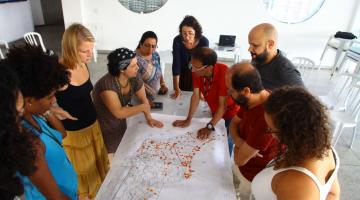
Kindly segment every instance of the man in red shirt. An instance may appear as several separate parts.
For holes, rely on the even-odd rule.
[[[227,72],[227,86],[232,97],[241,108],[237,114],[232,120],[230,124],[230,130],[234,143],[234,159],[235,163],[239,168],[241,174],[247,181],[240,177],[240,186],[241,188],[240,195],[248,198],[246,193],[250,193],[250,183],[255,175],[263,169],[264,169],[268,162],[272,160],[277,154],[277,150],[278,144],[269,131],[265,121],[263,104],[267,99],[270,94],[262,85],[261,78],[258,71],[249,63],[244,62],[242,63],[236,64]]]
[[[206,47],[202,47],[193,50],[190,65],[192,71],[193,87],[193,93],[191,99],[190,106],[187,118],[184,120],[177,120],[172,124],[176,127],[187,127],[190,123],[199,103],[201,94],[203,95],[212,112],[212,118],[206,126],[206,127],[199,129],[197,137],[200,139],[204,139],[208,138],[211,132],[215,130],[214,127],[219,120],[224,119],[227,128],[231,120],[236,114],[239,108],[239,107],[227,93],[227,89],[225,81],[225,75],[229,68],[225,64],[217,63],[217,56],[214,50]],[[229,134],[229,148],[230,154],[232,149],[232,141]]]

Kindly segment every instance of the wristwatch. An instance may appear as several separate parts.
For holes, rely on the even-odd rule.
[[[207,123],[206,127],[208,130],[215,131],[215,129],[212,123],[208,122],[210,123]]]

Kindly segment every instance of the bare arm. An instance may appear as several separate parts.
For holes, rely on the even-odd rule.
[[[135,94],[141,102],[143,104],[149,104],[148,99],[146,97],[145,89],[144,84]],[[150,113],[150,109],[143,111],[144,114],[146,119],[148,120],[152,118]]]
[[[211,124],[216,125],[219,120],[221,120],[226,110],[225,111],[226,105],[226,97],[224,96],[220,96],[219,99],[219,104],[218,108],[215,113],[210,122]]]
[[[139,100],[143,103],[140,105],[147,105],[149,109],[144,110],[143,112],[149,126],[153,127],[154,126],[159,128],[163,127],[163,124],[159,121],[156,120],[152,118],[150,111],[150,106],[147,98],[146,97],[144,85],[134,94],[139,98]]]
[[[187,117],[185,120],[176,120],[174,123],[173,121],[173,126],[178,127],[187,127],[190,123],[193,116],[197,109],[200,99],[200,95],[199,88],[194,88],[193,91],[193,93],[191,97],[190,105]]]
[[[340,188],[339,183],[337,178],[336,178],[327,196],[326,200],[339,200],[340,198]]]
[[[234,143],[236,146],[240,146],[242,145],[244,141],[239,135],[240,135],[238,131],[238,127],[241,121],[241,119],[237,116],[235,115],[232,119],[230,123],[229,129]]]
[[[219,104],[218,108],[212,118],[209,123],[210,123],[213,125],[214,125],[221,119],[225,112],[226,103],[225,99],[227,98],[223,96],[220,96],[219,99]],[[213,130],[210,130],[206,127],[199,129],[197,134],[197,138],[202,139],[207,139],[210,135],[212,131]]]
[[[311,178],[304,173],[292,170],[288,170],[278,174],[273,177],[272,182],[272,189],[278,200],[315,200],[320,198],[320,194],[318,189],[316,185]]]
[[[235,145],[234,152],[234,160],[236,164],[236,165],[241,166],[245,165],[250,159],[257,156],[262,156],[259,154],[259,150],[254,148],[250,146],[239,136],[238,127],[241,120],[238,116],[234,116],[230,124],[230,132],[233,139]]]
[[[45,159],[45,148],[42,142],[40,140],[37,146],[37,153],[35,163],[37,169],[29,178],[31,181],[37,188],[46,198],[46,199],[57,200],[66,200],[71,199],[66,196],[66,195],[62,193],[58,187],[56,182],[49,169],[47,163]]]
[[[159,94],[162,95],[167,93],[168,91],[168,89],[165,82],[163,75],[161,75],[160,80],[160,85]]]
[[[58,131],[62,134],[62,138],[65,138],[67,134],[65,129],[62,123],[52,112],[48,111],[47,111],[44,116],[51,127]]]
[[[144,112],[150,109],[150,107],[148,103],[144,103],[139,105],[137,105],[130,107],[124,107],[122,106],[117,94],[113,91],[107,90],[100,93],[100,96],[103,102],[107,108],[112,114],[115,117],[119,119],[124,119],[128,117],[133,116],[141,112]],[[145,92],[143,88],[144,94]]]
[[[173,84],[174,92],[171,96],[171,98],[177,98],[180,94],[181,96],[181,91],[179,87],[179,75],[175,75],[177,76],[173,76]]]

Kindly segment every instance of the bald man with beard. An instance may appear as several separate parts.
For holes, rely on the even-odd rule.
[[[296,69],[292,62],[285,57],[280,50],[277,49],[277,42],[278,34],[275,28],[272,24],[267,23],[263,23],[254,27],[249,33],[248,38],[249,45],[248,51],[250,52],[252,59],[252,63],[258,70],[261,76],[262,81],[263,85],[266,89],[273,90],[281,87],[287,85],[294,86],[304,86],[301,76],[300,72]]]

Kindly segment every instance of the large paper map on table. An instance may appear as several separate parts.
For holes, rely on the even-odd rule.
[[[197,140],[196,133],[198,129],[205,126],[209,119],[193,119],[191,125],[186,128],[175,128],[170,124],[176,119],[182,119],[180,117],[158,114],[153,114],[154,118],[164,122],[164,127],[160,129],[148,127],[143,117],[138,116],[128,121],[128,129],[117,151],[110,171],[99,192],[97,199],[122,199],[126,200],[149,199],[147,200],[158,199],[235,199],[235,195],[234,188],[232,184],[232,175],[230,167],[230,162],[226,136],[226,130],[222,122],[216,126],[216,132],[206,140]]]

